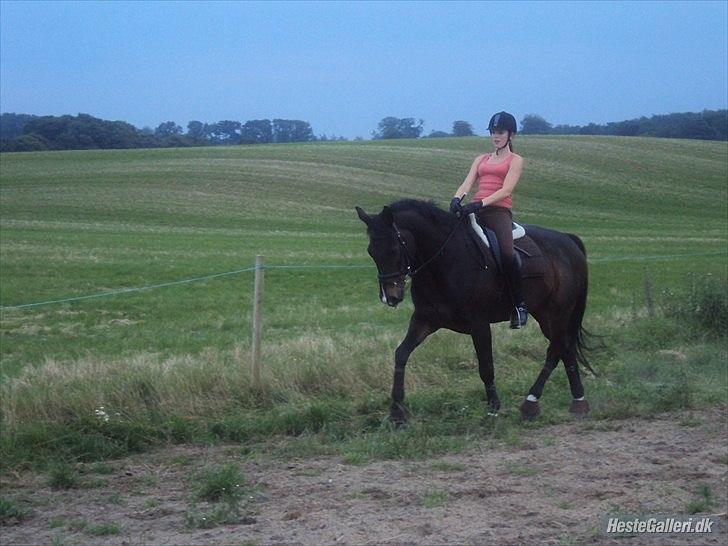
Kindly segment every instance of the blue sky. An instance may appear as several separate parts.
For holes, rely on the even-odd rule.
[[[506,109],[521,119],[527,113],[538,113],[553,123],[585,124],[621,120],[646,115],[728,107],[728,2],[88,2],[57,2],[1,1],[0,6],[0,111],[49,115],[87,113],[106,119],[121,119],[142,128],[172,119],[184,127],[191,120],[209,121],[286,118],[309,120],[316,134],[369,137],[384,116],[423,118],[427,132],[451,129],[453,120],[468,120],[481,135],[492,112]]]

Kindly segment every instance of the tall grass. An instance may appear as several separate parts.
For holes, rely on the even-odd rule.
[[[678,321],[685,327],[690,329],[697,334],[701,333],[715,337],[725,337],[728,331],[728,285],[726,279],[711,275],[691,275],[685,279],[682,285],[674,289],[665,289],[662,302],[662,308],[665,315]]]

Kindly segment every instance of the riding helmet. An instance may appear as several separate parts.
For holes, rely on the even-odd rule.
[[[488,127],[488,131],[499,130],[503,130],[510,131],[512,135],[517,133],[517,125],[515,117],[509,113],[504,111],[494,114],[490,120]]]

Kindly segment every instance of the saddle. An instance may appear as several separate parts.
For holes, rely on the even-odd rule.
[[[545,260],[539,247],[527,233],[525,228],[513,221],[513,235],[516,258],[521,266],[522,278],[544,277]],[[501,274],[503,272],[502,259],[500,248],[494,232],[488,228],[480,225],[477,221],[475,214],[470,214],[469,219],[472,228],[469,232],[478,249],[486,256],[491,253]]]

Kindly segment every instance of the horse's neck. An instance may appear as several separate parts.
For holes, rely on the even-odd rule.
[[[467,248],[472,243],[467,232],[470,228],[468,223],[462,222],[450,226],[444,225],[436,225],[429,222],[422,222],[408,227],[414,238],[416,249],[416,262],[413,267],[419,267],[423,264],[428,263],[417,276],[425,280],[437,282],[442,275],[449,276],[457,275],[459,269],[468,270],[473,267],[480,269],[495,268],[495,262],[489,253],[484,254],[474,248]],[[435,255],[436,258],[429,262]]]
[[[408,229],[412,235],[415,242],[416,249],[415,254],[418,261],[417,266],[425,262],[438,252],[446,240],[452,228],[444,226],[437,226],[429,222],[423,220],[417,223],[411,223],[407,225],[406,229]]]

